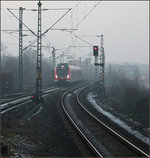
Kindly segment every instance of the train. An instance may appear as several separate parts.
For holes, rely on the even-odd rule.
[[[75,65],[70,65],[67,63],[59,63],[55,68],[55,82],[58,83],[70,83],[80,81],[82,78],[82,73],[80,67],[79,67]]]

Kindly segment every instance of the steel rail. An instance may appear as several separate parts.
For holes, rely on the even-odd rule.
[[[85,88],[79,91],[78,90],[77,97],[77,101],[80,106],[93,118],[97,121],[99,122],[97,123],[99,123],[109,131],[117,137],[124,143],[125,143],[131,148],[136,151],[136,152],[142,156],[149,157],[149,155],[140,149],[129,141],[123,137],[119,134],[109,127],[104,123],[101,121],[89,111],[86,109],[80,101],[79,98],[79,94],[86,88],[88,87],[85,87]]]
[[[30,101],[32,101],[30,97],[32,96],[28,95],[27,96],[23,96],[19,98],[14,99],[10,101],[6,102],[0,105],[7,104],[6,108],[5,106],[3,107],[1,107],[1,109],[0,113],[3,114],[18,107],[19,106],[20,106]],[[44,92],[43,96],[44,94],[44,96],[55,91],[57,91],[61,88],[54,88],[50,89],[48,91],[48,89]],[[15,103],[11,103],[11,102],[16,101],[20,99],[24,99],[22,98],[27,98],[21,101],[19,101]]]
[[[28,93],[16,94],[18,96],[10,99],[8,98],[9,99],[8,102],[6,98],[6,101],[1,101],[0,103],[1,105],[7,103],[11,102],[12,101],[16,101],[14,100],[20,99],[24,97],[26,97],[32,95],[34,92],[35,91],[31,92],[27,94]],[[56,88],[58,87],[50,87],[52,88],[47,88],[42,90],[46,93],[46,91]],[[1,98],[2,100],[4,99],[2,98]]]
[[[64,111],[66,115],[69,119],[73,126],[75,128],[82,138],[87,144],[94,153],[96,156],[103,158],[103,156],[101,154],[91,142],[85,135],[81,130],[76,124],[74,120],[72,119],[70,115],[67,111],[64,104],[64,99],[67,94],[71,91],[77,88],[73,88],[65,92],[61,98],[61,104]]]

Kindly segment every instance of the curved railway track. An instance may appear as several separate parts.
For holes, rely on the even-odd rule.
[[[88,111],[80,101],[79,97],[80,93],[84,90],[85,87],[81,88],[78,88],[69,90],[62,95],[61,101],[62,107],[65,113],[74,127],[82,138],[86,143],[95,156],[104,157],[110,157],[117,156],[122,157],[120,156],[135,157],[141,157],[141,156],[145,157],[149,157],[149,155],[143,151],[116,132],[103,122],[98,119],[98,118]]]

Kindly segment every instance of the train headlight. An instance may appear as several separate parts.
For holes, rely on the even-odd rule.
[[[67,79],[69,79],[69,75],[67,75]]]
[[[57,77],[59,76],[55,75],[56,78],[59,78]]]

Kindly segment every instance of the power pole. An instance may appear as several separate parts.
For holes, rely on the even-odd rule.
[[[95,79],[97,83],[98,80],[98,67],[96,65],[94,71],[95,69]],[[98,56],[95,56],[95,62],[97,65],[98,61]]]
[[[42,51],[41,47],[42,49],[41,44],[41,7],[42,3],[39,1],[41,0],[39,0],[38,5],[38,27],[37,42],[37,71],[36,86],[36,90],[37,102],[41,102],[43,101],[42,94]]]
[[[37,102],[41,102],[43,101],[42,94],[42,51],[41,40],[49,30],[52,30],[55,25],[66,15],[67,15],[71,8],[66,8],[60,10],[67,10],[52,26],[50,26],[42,35],[41,30],[41,8],[42,2],[41,4],[40,0],[39,0],[38,5],[38,33],[37,35],[26,25],[22,22],[22,10],[26,9],[24,8],[19,7],[19,18],[11,11],[7,7],[7,9],[15,18],[19,20],[19,62],[19,89],[23,89],[23,75],[21,72],[22,68],[22,51],[26,50],[26,49],[32,45],[37,42],[37,69],[36,86],[36,96]],[[37,36],[37,39],[36,39],[29,45],[23,49],[22,48],[22,25],[24,25],[30,32],[36,36]],[[54,29],[55,30],[60,30],[64,31],[71,30],[78,30],[76,29]],[[25,10],[36,11],[35,9],[34,9],[27,9]],[[61,9],[45,9],[48,10],[59,10]],[[45,10],[44,8],[43,10]],[[21,52],[21,56],[20,54]],[[20,88],[21,86],[22,88]]]
[[[55,59],[55,49],[56,48],[52,47],[53,48],[52,53],[52,77],[54,80],[54,74],[56,62]]]
[[[23,43],[22,36],[23,38],[22,29],[22,20],[23,8],[21,7],[19,7],[19,91],[22,92],[23,90],[23,56],[22,51]]]
[[[100,76],[99,81],[100,79],[99,83],[100,81],[100,90],[102,95],[104,95],[105,91],[104,82],[104,75],[105,61],[104,49],[103,44],[103,34],[101,34],[101,40],[100,55]]]
[[[55,68],[55,48],[53,46],[52,55],[52,66],[54,70]]]

